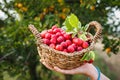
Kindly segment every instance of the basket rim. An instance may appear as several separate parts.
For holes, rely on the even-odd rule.
[[[94,47],[95,41],[93,40],[93,35],[90,33],[88,32],[87,31],[88,35],[89,33],[92,38],[90,38],[92,41],[88,48],[83,49],[80,51],[76,51],[72,53],[69,53],[61,51],[56,50],[45,44],[41,42],[41,39],[39,39],[40,37],[37,39],[37,47],[41,46],[46,48],[57,53],[58,54],[64,55],[67,56],[71,56],[80,55],[89,51],[93,49]]]

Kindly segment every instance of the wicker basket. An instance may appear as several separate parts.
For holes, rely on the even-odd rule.
[[[94,26],[96,28],[94,28],[96,32],[94,36],[91,34],[91,43],[89,47],[85,49],[84,49],[81,51],[76,52],[72,53],[68,53],[60,51],[58,51],[50,47],[43,43],[41,39],[40,34],[36,28],[35,29],[34,25],[29,25],[29,28],[30,30],[33,34],[37,40],[37,48],[41,61],[43,61],[51,67],[56,66],[62,69],[67,69],[65,70],[70,69],[76,68],[82,65],[83,63],[84,62],[79,60],[83,57],[84,53],[91,51],[94,47],[94,45],[97,39],[99,38],[102,31],[102,27],[101,26],[98,22],[94,21],[93,21],[89,23],[89,26],[87,31],[90,35],[89,30],[92,29],[90,28]]]

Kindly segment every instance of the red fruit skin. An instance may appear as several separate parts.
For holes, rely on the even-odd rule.
[[[73,46],[76,51],[77,47],[76,44],[72,43],[71,46]]]
[[[48,44],[50,44],[50,40],[48,39],[42,39],[44,44],[50,45]]]
[[[91,59],[87,62],[89,63],[93,63],[94,60]]]
[[[88,61],[86,60],[84,60],[84,63],[88,63]]]
[[[72,37],[68,34],[64,34],[65,39],[68,40]]]
[[[89,44],[87,42],[83,42],[82,47],[84,48],[88,48]]]
[[[78,38],[73,38],[72,42],[76,44],[77,45],[81,45],[82,44],[82,40]]]
[[[66,48],[67,47],[67,43],[65,42],[61,42],[60,46],[61,45],[64,47],[62,48]]]
[[[77,46],[77,51],[81,51],[83,48],[79,46],[78,48]]]
[[[56,38],[51,38],[50,41],[51,43],[56,44],[57,42]]]
[[[48,33],[53,34],[53,30],[51,28],[50,30],[49,28]]]
[[[78,39],[77,38],[73,38],[72,41],[73,43],[77,44],[78,43]]]
[[[63,35],[67,33],[64,31],[61,32]]]
[[[60,32],[57,32],[56,35],[58,37],[62,35]]]
[[[70,40],[66,40],[67,46],[71,45],[72,43]]]
[[[54,34],[52,34],[51,36],[51,40],[52,38],[56,38],[57,40],[57,36]]]
[[[78,45],[82,45],[83,42],[84,41],[78,38],[78,43],[79,41]]]
[[[74,47],[71,45],[67,47],[67,51],[71,53],[75,51]]]
[[[54,33],[60,32],[60,29],[56,28],[53,30],[53,34]]]
[[[46,39],[50,39],[51,38],[51,34],[50,33],[46,33],[45,36]]]
[[[53,30],[58,27],[55,25],[53,25],[52,27],[52,31]]]
[[[62,50],[65,52],[68,52],[67,49]]]
[[[60,43],[64,41],[65,40],[63,36],[59,36],[57,39],[57,43]]]
[[[63,46],[59,45],[56,45],[55,49],[61,51],[63,50]]]
[[[64,30],[60,28],[60,32],[63,32]]]
[[[55,49],[55,44],[51,44],[49,45],[50,47]]]
[[[41,37],[44,38],[45,38],[45,33],[46,35],[47,31],[42,31],[40,34]]]

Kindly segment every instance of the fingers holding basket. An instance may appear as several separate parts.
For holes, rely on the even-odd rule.
[[[65,74],[76,74],[76,72],[72,70],[67,70],[61,69],[55,66],[54,69],[55,71]]]
[[[65,74],[79,74],[78,70],[77,69],[67,70],[61,69],[56,66],[53,67],[53,68],[47,64],[42,60],[40,58],[40,62],[47,68],[53,71],[59,72]]]

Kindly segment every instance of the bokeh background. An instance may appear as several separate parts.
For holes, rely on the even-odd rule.
[[[102,25],[103,29],[102,37],[98,41],[95,46],[96,57],[94,63],[93,62],[94,65],[99,67],[101,71],[102,72],[112,80],[120,80],[120,75],[119,77],[120,71],[120,63],[119,65],[120,59],[120,1],[118,0],[0,0],[0,80],[86,80],[87,78],[86,76],[82,75],[65,75],[57,72],[51,71],[44,67],[39,61],[40,57],[38,55],[35,42],[36,41],[34,37],[28,29],[28,25],[30,24],[34,24],[37,29],[41,32],[43,30],[48,29],[52,27],[52,25],[57,24],[58,24],[60,28],[65,19],[70,13],[74,13],[79,19],[83,25],[87,24],[91,21],[97,21]]]

